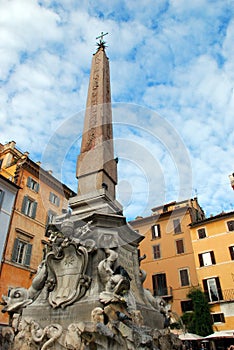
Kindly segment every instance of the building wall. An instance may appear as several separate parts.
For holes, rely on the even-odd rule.
[[[181,301],[188,301],[187,295],[191,287],[199,285],[197,277],[192,244],[190,234],[189,225],[192,221],[192,217],[195,213],[190,201],[183,204],[175,203],[167,208],[167,212],[158,211],[150,217],[137,219],[129,223],[137,230],[146,237],[140,244],[140,255],[146,254],[147,257],[141,262],[141,268],[147,272],[147,276],[143,286],[149,289],[155,294],[154,288],[152,280],[152,276],[163,273],[166,274],[167,289],[167,295],[164,296],[171,305],[173,311],[180,315],[182,314]],[[152,238],[152,225],[160,225],[160,237]],[[181,276],[185,269],[188,273],[189,281],[182,287]],[[153,250],[155,245],[160,245],[161,256],[155,260]],[[176,242],[183,240],[184,252],[178,252]],[[180,220],[181,230],[175,231],[173,220]]]
[[[20,187],[16,200],[8,237],[6,244],[1,269],[0,282],[0,295],[7,295],[10,289],[18,287],[30,288],[31,282],[43,257],[43,249],[47,240],[45,236],[45,232],[48,221],[48,214],[60,215],[63,209],[68,207],[68,193],[75,194],[67,188],[65,194],[63,185],[60,182],[23,154],[20,154],[17,164],[9,165],[9,156],[7,166],[7,174],[13,174],[12,178]],[[8,315],[0,313],[0,323],[4,324],[8,323]],[[6,174],[3,167],[0,173]],[[8,155],[5,149],[4,156]]]
[[[197,274],[200,286],[206,291],[206,284],[204,285],[204,280],[212,280],[219,290],[219,283],[220,285],[221,294],[218,293],[218,300],[210,301],[211,309],[211,313],[216,315],[222,313],[224,314],[225,322],[214,322],[214,330],[223,330],[234,329],[234,260],[232,260],[229,247],[234,246],[234,212],[230,212],[210,218],[194,225],[191,228],[191,234],[196,266]],[[207,237],[199,238],[198,231],[205,228],[206,236]],[[229,221],[233,221],[233,230],[229,230],[227,223]],[[211,253],[215,257],[210,259]],[[210,293],[212,293],[211,287],[209,287]],[[210,297],[208,291],[208,299]],[[200,266],[204,264],[206,266]]]
[[[2,258],[3,251],[9,228],[12,213],[16,195],[18,190],[18,188],[13,184],[9,183],[4,177],[0,177],[0,224],[1,222],[0,229],[0,256],[1,260]]]

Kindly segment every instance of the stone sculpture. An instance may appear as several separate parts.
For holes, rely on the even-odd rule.
[[[8,312],[12,317],[12,334],[15,334],[12,349],[21,350],[74,349],[78,350],[93,349],[156,349],[170,348],[167,342],[172,342],[172,336],[168,336],[167,331],[161,330],[156,335],[155,330],[145,326],[141,311],[137,309],[135,297],[131,289],[131,277],[126,269],[118,264],[118,250],[113,248],[101,248],[98,255],[97,248],[97,242],[88,236],[92,231],[90,222],[75,229],[73,220],[65,218],[59,229],[55,227],[51,230],[45,258],[40,265],[37,273],[29,289],[20,288],[12,289],[9,297],[3,296],[4,304],[4,312]],[[77,304],[86,294],[92,283],[92,274],[90,277],[88,267],[91,263],[95,254],[100,257],[97,269],[99,296],[99,305],[93,308],[90,315],[90,320],[80,322],[77,314],[77,322],[71,322],[66,326],[58,322],[50,322],[45,326],[29,315],[24,316],[24,312],[27,308],[43,305],[54,310],[69,310],[69,306]],[[158,300],[153,297],[148,290],[144,290],[144,294],[152,307],[161,312],[166,305],[162,303],[162,299]],[[172,349],[177,349],[176,345],[170,345]]]

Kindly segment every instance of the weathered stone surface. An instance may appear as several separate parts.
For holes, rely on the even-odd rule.
[[[5,310],[14,313],[12,321],[12,328],[5,332],[4,340],[9,338],[13,350],[64,349],[127,349],[176,349],[171,336],[163,331],[155,332],[155,328],[163,329],[164,317],[157,304],[149,302],[150,298],[141,285],[139,265],[137,260],[135,244],[139,238],[136,234],[134,242],[126,242],[130,236],[134,237],[134,233],[124,236],[109,232],[110,237],[105,240],[105,248],[100,247],[99,235],[93,233],[92,222],[76,225],[72,219],[64,218],[60,225],[50,227],[50,236],[45,257],[41,264],[32,286],[27,290],[16,289],[11,291],[11,297],[5,297]],[[126,245],[119,246],[119,236]],[[96,227],[99,222],[96,216]],[[118,232],[118,226],[114,231]]]

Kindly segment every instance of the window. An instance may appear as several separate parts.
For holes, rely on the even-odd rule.
[[[52,223],[54,218],[56,217],[56,213],[52,212],[54,211],[49,210],[47,214],[47,220],[46,225],[48,225]]]
[[[197,230],[199,240],[200,239],[202,239],[206,237],[206,232],[205,228],[202,228]]]
[[[179,239],[181,240],[176,240],[176,250],[177,254],[181,254],[184,253],[184,244],[183,239]]]
[[[0,189],[0,210],[2,206],[2,205],[5,192],[4,191]]]
[[[222,292],[219,279],[218,277],[213,277],[215,278],[211,278],[203,280],[203,283],[204,291],[207,296],[209,302],[215,302],[213,301],[223,300]]]
[[[229,248],[231,259],[232,260],[234,260],[234,246],[230,246]]]
[[[192,300],[188,300],[184,301],[181,301],[181,308],[182,312],[194,311],[193,310],[193,305]]]
[[[57,206],[59,206],[60,202],[60,198],[55,194],[51,192],[50,191],[50,195],[49,199],[51,203]]]
[[[189,275],[188,268],[184,268],[186,269],[180,269],[179,272],[181,286],[189,286],[190,284]]]
[[[164,296],[168,294],[167,292],[167,288],[166,275],[165,273],[159,273],[161,274],[156,274],[152,276],[153,288],[153,292],[154,296]]]
[[[30,264],[31,255],[32,249],[32,245],[24,241],[17,238],[16,237],[14,244],[12,255],[12,261],[22,265],[29,266]]]
[[[23,199],[21,212],[26,215],[34,219],[36,216],[37,202],[27,196],[26,195]]]
[[[200,265],[200,267],[204,266],[208,266],[216,264],[214,253],[213,251],[209,251],[211,252],[207,252],[199,254],[198,254]]]
[[[224,314],[222,313],[213,313],[215,314],[211,314],[212,319],[213,323],[225,323],[225,321]]]
[[[230,231],[234,231],[234,220],[229,221],[227,222],[228,230]]]
[[[27,186],[32,190],[36,192],[40,191],[39,190],[39,183],[34,180],[33,178],[29,177],[27,179]]]
[[[160,245],[158,244],[159,245],[154,245],[153,248],[153,258],[156,259],[160,259],[161,257]]]
[[[177,233],[181,233],[182,232],[181,229],[180,219],[175,219],[174,221],[173,219],[174,232]]]
[[[152,239],[159,238],[161,237],[160,226],[161,225],[157,224],[155,226],[154,224],[151,228],[152,232]]]

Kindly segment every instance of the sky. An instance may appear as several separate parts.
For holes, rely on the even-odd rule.
[[[119,158],[117,196],[128,220],[141,216],[151,215],[151,209],[164,203],[197,197],[207,216],[234,209],[234,193],[229,182],[229,175],[234,172],[234,89],[234,0],[159,0],[97,1],[61,0],[0,0],[0,143],[5,143],[14,140],[20,150],[29,152],[32,160],[41,162],[44,169],[53,171],[54,176],[77,191],[76,162],[80,147],[92,56],[96,49],[96,37],[102,32],[109,34],[104,37],[107,46],[106,51],[110,64],[113,123],[115,144],[115,156]]]

